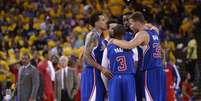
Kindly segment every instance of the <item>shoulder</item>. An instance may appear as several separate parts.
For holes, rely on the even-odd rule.
[[[37,66],[38,67],[40,67],[42,65],[42,61],[40,61]]]
[[[140,31],[136,33],[135,37],[141,37],[139,38],[145,37],[149,37],[149,33],[146,29],[146,31],[144,30],[142,31]]]
[[[140,35],[149,34],[148,31],[150,30],[142,30],[144,31],[140,31],[136,33],[136,35]]]
[[[188,42],[188,46],[191,47],[195,46],[196,44],[196,40],[192,39],[194,40],[191,40]]]
[[[95,34],[97,33],[95,33],[91,31],[92,32],[89,32],[86,36],[86,38],[90,38],[97,35]]]
[[[63,69],[61,69],[55,72],[56,76],[58,73],[59,75],[62,70]]]
[[[33,69],[31,70],[36,70],[36,67],[31,64],[30,64],[29,68]]]
[[[105,49],[105,51],[107,51],[115,48],[119,46],[114,45],[116,44],[111,43],[110,44],[109,43]]]
[[[94,42],[98,39],[96,33],[92,32],[89,32],[86,36],[85,44],[88,45]]]
[[[21,71],[23,67],[24,66],[20,66],[19,69],[19,71]]]
[[[70,71],[74,72],[76,70],[74,68],[70,67],[68,67],[68,71]]]
[[[74,74],[76,73],[76,70],[74,68],[68,67],[68,71]]]
[[[32,72],[36,73],[38,72],[38,70],[35,66],[31,65],[27,68],[30,68],[30,71],[34,71]],[[35,75],[35,74],[34,73],[34,75]]]
[[[191,42],[189,43],[195,44],[197,42],[195,41],[197,40],[193,39],[189,41]]]
[[[106,48],[109,48],[113,46],[113,43],[108,43]]]

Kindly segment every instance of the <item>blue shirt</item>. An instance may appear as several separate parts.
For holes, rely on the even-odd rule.
[[[111,74],[116,74],[129,73],[133,74],[137,71],[136,70],[134,63],[134,51],[130,49],[129,50],[125,49],[123,49],[113,44],[108,44],[107,48],[104,51],[103,59],[102,64],[105,67],[109,68],[109,70],[113,73]]]
[[[142,63],[143,61],[142,65],[144,66],[142,66],[143,70],[146,70],[156,68],[162,68],[161,52],[160,42],[159,40],[158,33],[154,30],[144,30],[148,33],[149,37],[149,42],[146,48],[147,49],[142,50],[144,51],[143,54],[143,59]]]
[[[124,40],[129,41],[133,39],[134,38],[134,34],[131,32],[126,32],[123,37]]]

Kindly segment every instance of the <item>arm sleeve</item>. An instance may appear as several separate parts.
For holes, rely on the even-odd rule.
[[[109,61],[107,57],[107,49],[106,47],[103,53],[102,64],[101,65],[106,68],[110,67],[109,66]],[[106,89],[107,91],[108,89],[108,85],[107,87],[108,81],[108,80],[101,72],[101,77],[103,81],[104,85]]]

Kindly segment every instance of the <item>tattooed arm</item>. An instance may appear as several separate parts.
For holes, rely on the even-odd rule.
[[[86,36],[85,46],[84,53],[84,60],[89,64],[95,68],[99,70],[108,78],[112,78],[112,74],[110,73],[108,69],[105,68],[96,62],[95,61],[92,57],[91,55],[93,48],[97,46],[98,45],[98,41],[97,37],[95,33],[92,32],[90,33]]]

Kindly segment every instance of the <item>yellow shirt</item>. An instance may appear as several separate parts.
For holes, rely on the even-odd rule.
[[[109,0],[108,4],[108,8],[109,8],[112,14],[112,15],[116,16],[122,14],[123,10],[123,6],[124,4],[123,0]]]
[[[187,58],[190,59],[197,59],[198,58],[197,53],[197,43],[195,39],[193,39],[189,41],[187,47]],[[192,50],[192,56],[191,53],[191,48]]]
[[[8,71],[9,69],[8,65],[6,61],[0,60],[1,69],[4,69],[2,70]],[[1,74],[0,72],[0,81],[2,81],[6,79],[6,75],[5,74]]]
[[[170,61],[174,64],[176,63],[176,59],[172,51],[170,51],[168,55]]]

